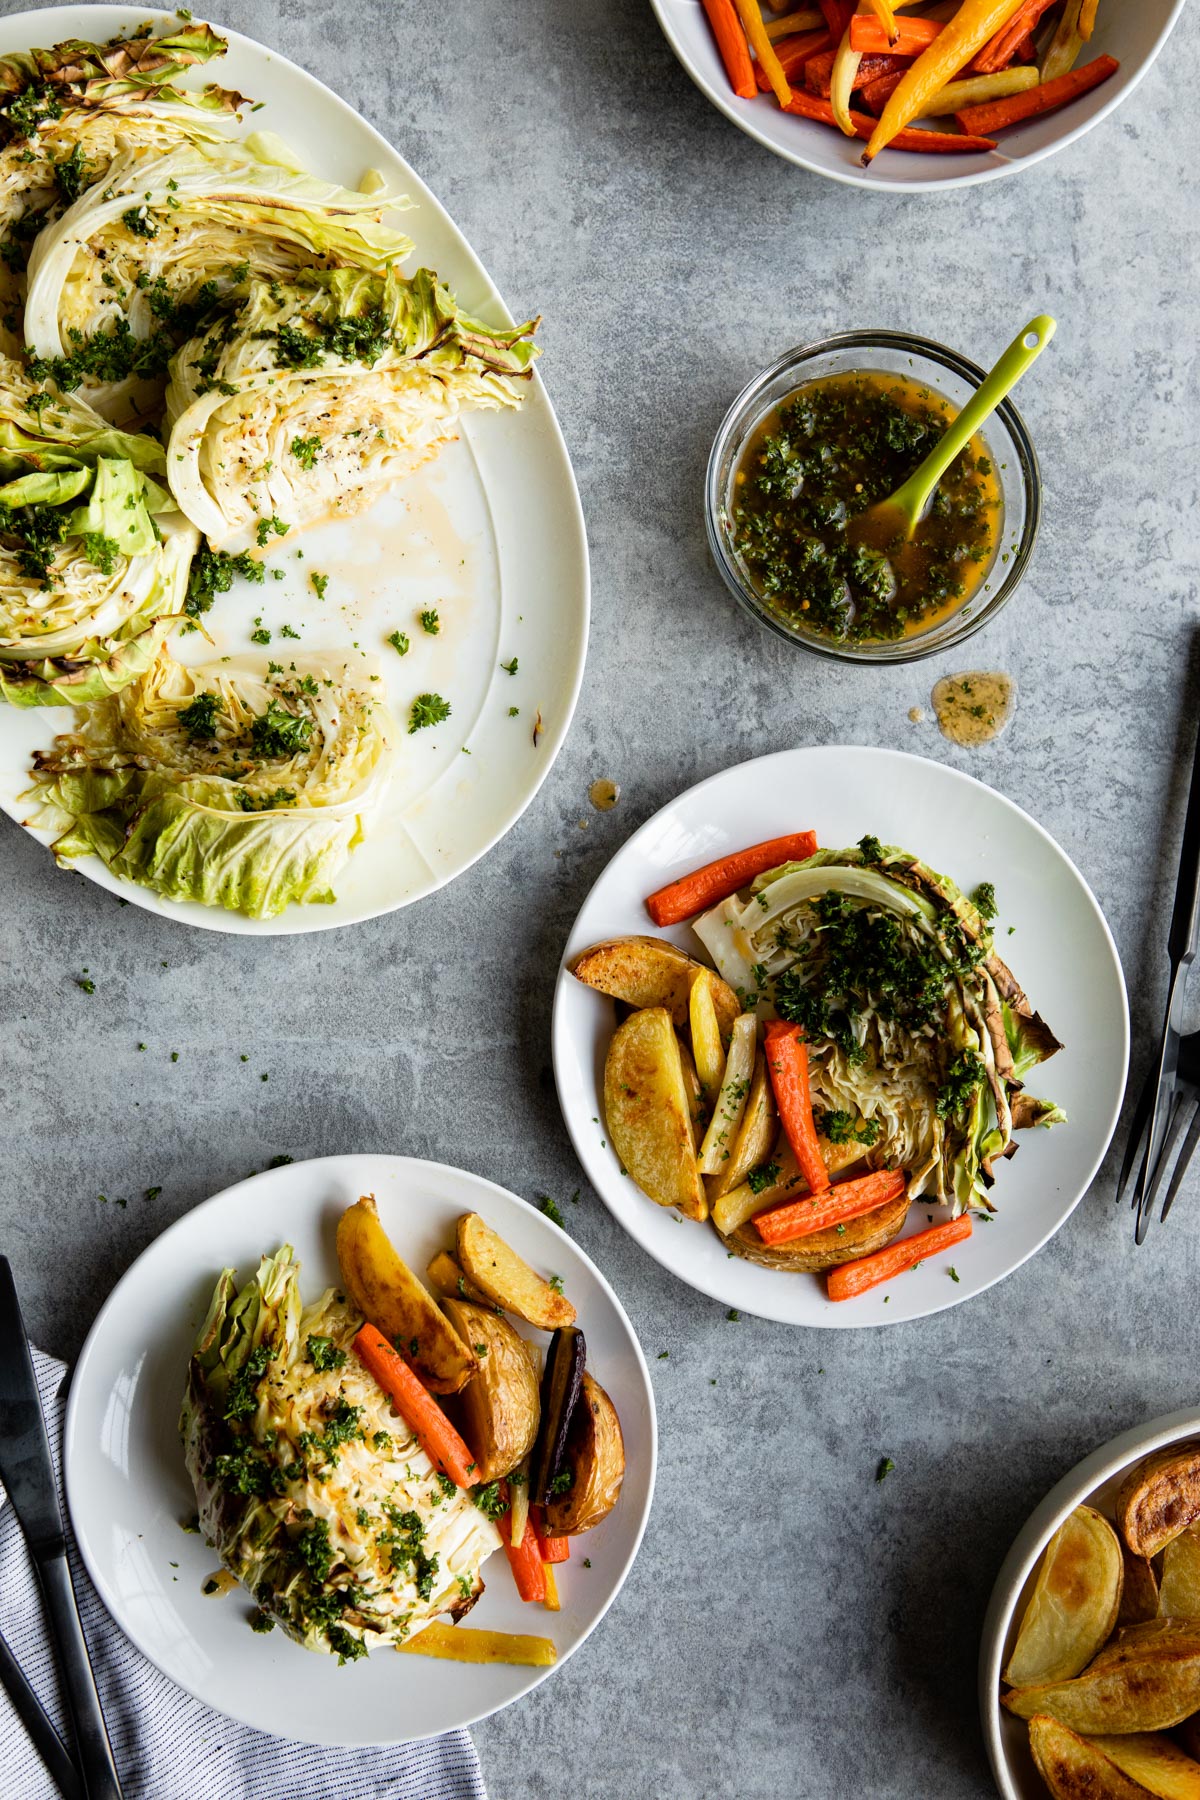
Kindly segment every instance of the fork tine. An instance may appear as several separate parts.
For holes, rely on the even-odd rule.
[[[1117,1184],[1116,1203],[1120,1204],[1125,1192],[1140,1149],[1144,1153],[1143,1142],[1149,1122],[1150,1111],[1155,1085],[1155,1078],[1152,1072],[1141,1091],[1131,1126],[1127,1147]],[[1137,1206],[1136,1192],[1131,1204]]]
[[[1144,1195],[1144,1205],[1147,1218],[1152,1218],[1158,1193],[1173,1161],[1189,1117],[1187,1103],[1183,1094],[1177,1091],[1172,1097],[1172,1105],[1161,1151],[1154,1170],[1147,1173]]]
[[[1165,1221],[1170,1211],[1200,1140],[1200,1092],[1186,1096],[1193,1109],[1187,1133],[1177,1159],[1170,1183],[1162,1205],[1160,1220]]]

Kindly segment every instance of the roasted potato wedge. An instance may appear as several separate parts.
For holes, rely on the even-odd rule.
[[[1134,1626],[1120,1628],[1089,1665],[1089,1673],[1113,1667],[1150,1652],[1165,1651],[1200,1651],[1200,1621],[1157,1618]]]
[[[1094,1737],[1089,1741],[1126,1775],[1159,1800],[1200,1800],[1200,1764],[1169,1738],[1158,1733],[1130,1734]]]
[[[1118,1493],[1116,1504],[1117,1523],[1130,1550],[1137,1555],[1153,1557],[1200,1516],[1200,1442],[1177,1444],[1150,1457],[1132,1471]]]
[[[692,976],[689,1000],[689,1025],[692,1050],[698,1075],[707,1104],[711,1110],[720,1091],[725,1067],[725,1050],[713,995],[713,977],[710,971],[699,967]]]
[[[770,1154],[778,1131],[778,1116],[762,1050],[756,1053],[753,1075],[740,1126],[728,1160],[723,1169],[706,1181],[710,1204],[741,1185],[751,1171],[766,1161]]]
[[[1177,1730],[1176,1736],[1185,1752],[1195,1760],[1200,1761],[1200,1711],[1183,1722]]]
[[[900,1234],[908,1214],[909,1202],[904,1193],[896,1199],[847,1223],[843,1233],[833,1227],[775,1247],[766,1246],[751,1222],[743,1224],[730,1234],[720,1233],[722,1240],[735,1255],[770,1268],[803,1272],[821,1272],[881,1249]]]
[[[528,1455],[536,1438],[540,1415],[539,1386],[523,1339],[494,1308],[447,1297],[442,1308],[457,1332],[471,1346],[481,1365],[478,1373],[461,1393],[462,1431],[476,1464],[475,1481],[486,1483],[507,1475]]]
[[[708,1117],[708,1111],[694,1060],[686,1043],[677,1037],[685,1088],[690,1106],[693,1146],[697,1145],[703,1136]]]
[[[604,1095],[605,1114],[610,1141],[624,1168],[648,1197],[660,1205],[675,1207],[686,1217],[702,1221],[708,1214],[708,1204],[696,1161],[690,1111],[679,1046],[668,1009],[655,1007],[635,1012],[617,1028],[610,1045],[605,1068]]]
[[[562,1493],[552,1496],[544,1509],[547,1532],[553,1536],[576,1535],[596,1526],[612,1511],[618,1500],[625,1470],[625,1455],[620,1423],[615,1409],[603,1388],[585,1370],[580,1397],[573,1410],[567,1436],[565,1467],[571,1474],[570,1486]]]
[[[740,1014],[734,1025],[720,1091],[699,1154],[698,1165],[702,1175],[717,1175],[731,1159],[746,1111],[755,1065],[758,1026],[756,1016],[749,1012]]]
[[[1158,1611],[1161,1616],[1200,1622],[1200,1526],[1192,1525],[1167,1545],[1163,1553]]]
[[[638,1008],[666,1007],[674,1025],[683,1028],[689,1021],[691,984],[697,971],[704,970],[706,966],[667,940],[646,936],[633,936],[602,943],[582,953],[571,966],[575,976],[587,985]],[[711,970],[707,970],[713,1001],[722,1035],[728,1037],[741,1008],[734,990]]]
[[[1158,1616],[1158,1581],[1153,1565],[1148,1559],[1136,1556],[1122,1543],[1124,1574],[1121,1601],[1117,1623],[1120,1628],[1146,1622]]]
[[[1123,1773],[1098,1745],[1050,1716],[1037,1715],[1030,1722],[1030,1748],[1035,1764],[1054,1800],[1146,1800],[1147,1791],[1140,1783]]]
[[[457,1229],[458,1260],[465,1276],[485,1299],[541,1329],[551,1331],[574,1323],[577,1314],[571,1302],[534,1271],[478,1214],[468,1213],[459,1218]]]
[[[1095,1508],[1080,1506],[1065,1520],[1046,1547],[1003,1679],[1015,1687],[1070,1679],[1084,1670],[1108,1639],[1118,1618],[1124,1571],[1121,1545],[1111,1524]]]
[[[491,1306],[495,1311],[495,1304],[469,1281],[459,1265],[449,1253],[441,1251],[427,1264],[427,1277],[436,1293],[444,1297],[470,1300],[475,1303]]]
[[[1124,1660],[1096,1663],[1072,1680],[1013,1689],[1001,1697],[1003,1705],[1018,1716],[1028,1719],[1045,1713],[1084,1735],[1169,1730],[1200,1708],[1200,1645],[1142,1642],[1133,1646]]]
[[[373,1196],[364,1196],[344,1212],[337,1227],[336,1248],[344,1283],[357,1308],[387,1337],[433,1393],[457,1393],[478,1372],[478,1359],[454,1330],[422,1283],[400,1258],[379,1221]]]

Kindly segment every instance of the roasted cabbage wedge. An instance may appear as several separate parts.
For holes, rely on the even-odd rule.
[[[454,438],[463,411],[517,407],[535,355],[534,321],[511,329],[490,327],[463,315],[451,293],[425,268],[408,279],[393,269],[382,275],[348,269],[311,272],[288,283],[255,281],[231,313],[218,315],[175,355],[166,397],[171,483],[182,508],[215,547],[239,549],[251,546],[262,518],[299,528],[323,517],[355,514]]]
[[[73,40],[0,58],[0,350],[19,355],[24,339],[25,270],[33,237],[87,188],[100,181],[120,154],[160,154],[186,141],[220,141],[234,124],[242,96],[211,83],[199,88],[182,85],[180,78],[223,54],[228,44],[209,25],[189,22],[155,39],[149,24],[102,44]]]
[[[1124,1569],[1121,1545],[1111,1524],[1094,1507],[1077,1506],[1048,1543],[1003,1678],[1014,1686],[1066,1680],[1080,1673],[1107,1641],[1119,1616]]]
[[[262,1613],[308,1648],[351,1660],[380,1645],[401,1645],[436,1613],[463,1613],[482,1590],[481,1564],[501,1543],[496,1528],[465,1492],[439,1477],[414,1434],[355,1355],[351,1344],[363,1317],[331,1289],[306,1309],[301,1302],[298,1265],[287,1246],[262,1261],[255,1277],[239,1290],[233,1269],[222,1273],[190,1360],[179,1428],[205,1534],[226,1566],[254,1597]]]
[[[330,902],[332,881],[363,834],[386,788],[391,764],[391,722],[371,683],[376,664],[356,652],[305,653],[275,672],[249,659],[184,668],[163,651],[147,676],[82,712],[77,728],[34,757],[35,784],[26,797],[37,804],[29,823],[56,833],[52,848],[60,864],[94,852],[117,874],[173,899],[226,907],[256,917],[276,916],[290,902]]]
[[[182,615],[188,570],[199,539],[163,484],[165,461],[161,445],[149,437],[115,430],[74,396],[46,392],[11,361],[0,357],[0,698],[19,705],[87,703],[113,694],[150,668],[172,623]]]
[[[382,223],[384,210],[396,197],[350,191],[306,173],[283,145],[262,133],[236,143],[187,143],[158,156],[123,155],[56,220],[38,234],[29,258],[25,329],[36,371],[64,386],[81,386],[88,401],[106,416],[121,421],[160,410],[170,356],[212,306],[230,295],[247,292],[253,278],[286,282],[315,268],[351,267],[382,271],[411,250],[411,240]]]
[[[951,882],[903,850],[865,838],[858,848],[820,851],[804,862],[785,864],[758,877],[748,900],[726,899],[693,923],[726,983],[742,994],[760,996],[760,1017],[771,1009],[805,1028],[812,1093],[819,1126],[856,1132],[876,1162],[908,1171],[910,1200],[924,1195],[958,1213],[968,1208],[991,1209],[987,1196],[998,1160],[1014,1153],[1016,1128],[1063,1122],[1061,1110],[1024,1094],[1024,1076],[1060,1046],[996,953],[987,919]]]

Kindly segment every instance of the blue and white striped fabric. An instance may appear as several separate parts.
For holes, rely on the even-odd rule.
[[[352,1795],[355,1800],[487,1800],[477,1755],[466,1731],[459,1731],[399,1748],[339,1750],[287,1741],[254,1732],[204,1708],[153,1667],[118,1631],[84,1572],[72,1542],[71,1565],[83,1623],[126,1800],[325,1800]],[[0,1489],[0,1628],[66,1742],[69,1736],[35,1579],[19,1526]],[[0,1789],[6,1800],[55,1800],[57,1792],[6,1697],[0,1688]],[[35,1350],[34,1361],[57,1471],[64,1409],[65,1366]]]

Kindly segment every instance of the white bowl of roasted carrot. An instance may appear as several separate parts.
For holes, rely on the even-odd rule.
[[[781,0],[774,11],[768,0],[652,0],[660,23],[680,62],[704,94],[745,133],[801,167],[853,185],[910,191],[957,186],[993,179],[1031,165],[1078,138],[1107,115],[1140,80],[1163,48],[1184,0],[960,0],[927,0],[902,5],[876,0]]]

